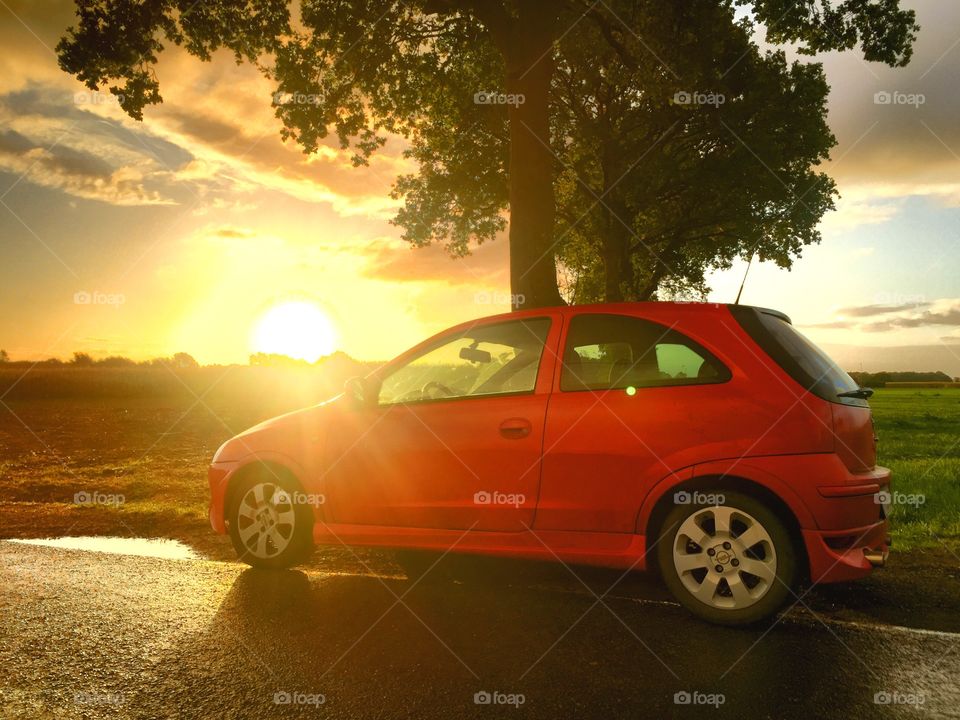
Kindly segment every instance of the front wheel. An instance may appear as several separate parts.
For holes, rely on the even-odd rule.
[[[773,615],[792,593],[797,574],[796,551],[788,530],[775,513],[755,498],[738,492],[714,491],[712,495],[718,504],[677,504],[666,517],[657,547],[658,565],[665,583],[679,602],[696,615],[713,623],[728,625],[745,625],[763,620]],[[691,499],[698,494],[677,493],[677,497]]]
[[[281,473],[274,474],[267,467],[256,473],[241,479],[231,494],[232,498],[227,514],[231,539],[240,560],[254,567],[271,568],[290,568],[304,561],[312,549],[312,530],[313,520],[311,506],[299,500],[303,494],[293,479]]]

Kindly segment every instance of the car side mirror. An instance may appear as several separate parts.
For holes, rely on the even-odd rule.
[[[353,405],[358,408],[372,405],[375,399],[375,395],[373,385],[366,378],[360,377],[351,377],[344,383],[344,394]]]

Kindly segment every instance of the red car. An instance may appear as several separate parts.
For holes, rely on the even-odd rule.
[[[678,601],[701,617],[727,625],[754,622],[777,612],[799,582],[834,582],[860,578],[885,562],[890,544],[886,507],[891,472],[876,465],[876,441],[866,391],[776,311],[746,306],[655,302],[566,307],[516,312],[465,323],[430,338],[363,379],[350,380],[344,394],[320,405],[269,420],[228,441],[218,450],[209,471],[211,524],[218,533],[229,532],[241,560],[259,567],[289,567],[303,560],[315,543],[380,546],[490,554],[639,569],[655,564]]]

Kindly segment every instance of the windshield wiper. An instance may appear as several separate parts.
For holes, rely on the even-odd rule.
[[[874,394],[874,390],[870,388],[859,388],[857,389],[838,393],[837,397],[842,398],[846,398],[869,399]]]

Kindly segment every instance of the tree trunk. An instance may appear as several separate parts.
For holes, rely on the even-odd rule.
[[[554,62],[552,46],[556,30],[556,3],[551,0],[519,0],[520,15],[512,21],[503,48],[506,65],[506,88],[508,99],[515,98],[516,102],[508,105],[510,132],[510,162],[509,173],[510,227],[509,232],[511,289],[514,309],[554,306],[564,304],[558,290],[554,244],[555,206],[553,184],[553,156],[550,150],[549,101]]]
[[[627,249],[629,242],[629,230],[624,226],[626,207],[615,198],[608,195],[605,201],[608,207],[604,208],[605,213],[604,236],[602,240],[604,271],[604,298],[606,302],[620,302],[625,299],[623,290],[628,281],[628,275],[630,258]]]
[[[620,193],[613,184],[622,181],[620,149],[615,143],[605,143],[601,153],[602,191],[601,195],[604,199],[600,206],[604,214],[604,235],[602,239],[602,257],[604,265],[604,298],[606,302],[619,302],[624,300],[624,287],[632,278],[632,269],[629,251],[630,233],[625,223],[630,222],[626,205]],[[608,136],[616,131],[610,129]]]

